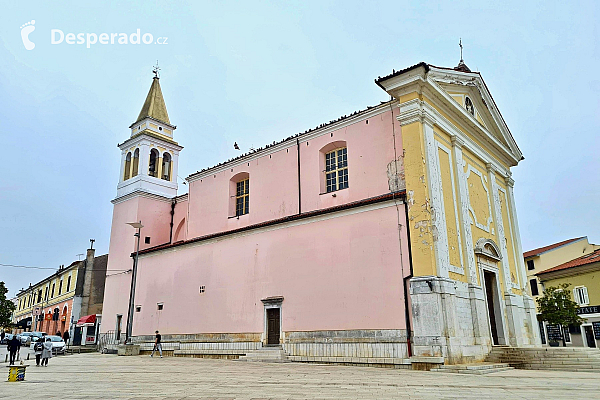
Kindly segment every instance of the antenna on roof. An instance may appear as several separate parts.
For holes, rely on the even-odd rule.
[[[75,255],[78,257],[78,261],[81,261],[81,256],[85,255],[82,253]]]
[[[159,78],[159,71],[161,70],[159,66],[158,59],[157,62],[155,66],[153,66],[153,72],[155,76],[155,78]]]

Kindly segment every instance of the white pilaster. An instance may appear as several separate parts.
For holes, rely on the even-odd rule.
[[[510,268],[507,247],[507,241],[502,216],[500,200],[498,192],[498,186],[496,181],[495,170],[491,163],[486,164],[488,174],[488,178],[490,182],[490,189],[492,192],[493,207],[492,208],[493,218],[495,222],[497,242],[500,248],[502,257],[501,262],[504,281],[505,285],[504,290],[508,293],[512,293],[512,279],[510,273]]]
[[[470,219],[469,216],[469,205],[468,186],[464,170],[464,163],[462,155],[462,151],[463,141],[456,136],[452,136],[452,147],[455,163],[455,167],[459,190],[458,197],[458,201],[460,206],[461,228],[461,236],[464,241],[463,245],[465,250],[468,282],[474,285],[478,285],[477,272],[477,268],[474,251]]]
[[[507,196],[509,215],[512,221],[512,225],[514,233],[515,250],[517,254],[517,268],[521,276],[521,288],[526,294],[529,291],[524,260],[520,233],[517,216],[513,189],[514,185],[514,181],[510,176],[505,179],[508,194]]]
[[[438,277],[448,277],[449,265],[450,265],[446,221],[445,214],[443,205],[441,176],[438,158],[438,148],[435,141],[433,126],[427,119],[423,123],[425,146],[425,154],[427,170],[430,199],[431,219],[431,224],[433,232],[434,248],[436,260]]]

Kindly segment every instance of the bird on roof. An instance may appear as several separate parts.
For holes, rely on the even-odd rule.
[[[239,150],[240,150],[240,148],[237,143],[238,142],[234,142],[234,149]]]

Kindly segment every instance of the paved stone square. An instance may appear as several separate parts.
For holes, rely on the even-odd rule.
[[[4,362],[0,363],[4,376],[0,382],[0,399],[36,399],[40,398],[81,399],[145,399],[150,398],[179,399],[411,399],[545,399],[595,399],[600,397],[600,373],[512,370],[482,376],[362,367],[292,363],[281,364],[251,363],[229,360],[177,358],[122,357],[93,353],[53,357],[47,367],[35,367],[35,361],[30,361],[25,383],[6,383],[7,369]]]

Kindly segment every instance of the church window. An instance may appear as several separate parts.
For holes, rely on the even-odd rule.
[[[203,285],[199,287],[199,293],[201,294],[205,293],[205,285]]]
[[[141,312],[141,305],[139,305],[134,308],[136,308],[136,312]]]
[[[348,172],[347,149],[346,147],[336,149],[325,154],[325,169],[326,191],[327,193],[343,189],[348,188]]]
[[[171,170],[172,166],[171,157],[169,153],[165,152],[163,155],[162,162],[162,175],[161,179],[169,181],[171,180]]]
[[[465,107],[466,109],[470,114],[474,116],[474,112],[475,113],[473,104],[470,98],[469,97],[465,97]]]
[[[243,180],[236,183],[236,216],[244,215],[249,213],[249,179],[247,178]]]
[[[150,152],[149,171],[148,175],[153,177],[157,177],[158,175],[158,162],[159,154],[157,150],[153,148]]]
[[[128,180],[130,177],[131,161],[132,157],[131,152],[129,152],[126,157],[124,169],[124,175],[123,180]]]
[[[133,163],[131,177],[137,176],[138,175],[139,163],[139,149],[136,149],[134,152],[132,163]]]
[[[163,303],[157,303],[157,310],[163,310]]]
[[[145,237],[145,244],[150,244],[151,238],[152,237]]]

